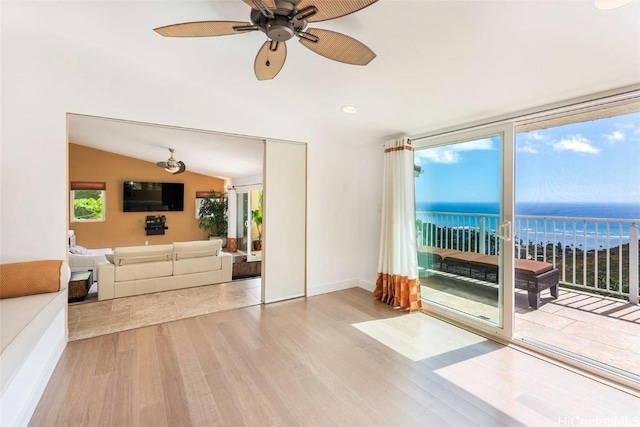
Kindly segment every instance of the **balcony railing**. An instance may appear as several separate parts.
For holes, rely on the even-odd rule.
[[[638,229],[640,219],[620,219],[516,215],[513,226],[514,241],[516,258],[533,259],[550,263],[559,270],[561,285],[624,298],[633,303],[638,303],[639,260]],[[496,232],[500,220],[499,215],[483,214],[417,211],[417,244],[493,255],[499,254],[501,245],[505,243],[499,239]]]

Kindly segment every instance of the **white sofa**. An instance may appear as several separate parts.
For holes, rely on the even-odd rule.
[[[91,271],[93,281],[98,281],[98,274],[97,267],[99,263],[108,261],[105,255],[113,254],[111,248],[101,248],[99,249],[87,249],[87,253],[74,253],[70,251],[69,256],[69,265],[71,269],[71,272],[86,271]]]
[[[98,300],[104,300],[129,296],[232,281],[232,256],[221,251],[222,240],[206,241],[176,242],[172,244],[115,248],[113,255],[106,256],[109,262],[98,264]]]
[[[111,248],[89,249],[76,245],[76,237],[73,229],[68,231],[69,238],[68,242],[69,246],[69,267],[71,268],[71,272],[86,271],[90,271],[94,282],[98,280],[98,274],[97,267],[100,262],[108,262],[105,256],[113,252]]]
[[[59,291],[0,300],[0,426],[18,426],[27,425],[66,345],[67,324],[66,319],[67,297],[67,286],[70,275],[68,266],[64,261],[61,266]]]

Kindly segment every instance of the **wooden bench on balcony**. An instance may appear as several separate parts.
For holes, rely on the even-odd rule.
[[[418,248],[419,267],[451,273],[492,283],[498,283],[499,256],[495,255],[488,255],[451,249],[446,249],[427,246]],[[531,260],[515,259],[515,288],[527,290],[529,305],[537,310],[540,304],[540,292],[549,288],[552,297],[557,298],[558,294],[559,272],[553,265],[545,262]]]

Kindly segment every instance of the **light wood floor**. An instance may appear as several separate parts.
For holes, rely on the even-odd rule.
[[[432,337],[434,341],[456,339],[456,345],[414,361],[394,351],[352,325],[404,315],[372,299],[372,293],[357,288],[314,297],[221,312],[69,343],[32,418],[31,425],[87,426],[114,425],[162,426],[199,425],[256,426],[279,425],[403,426],[424,425],[486,426],[499,425],[587,425],[574,422],[612,422],[598,425],[628,425],[638,418],[639,399],[511,348],[475,337],[466,343],[452,331]]]

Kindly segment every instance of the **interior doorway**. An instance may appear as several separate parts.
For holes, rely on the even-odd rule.
[[[98,299],[101,290],[98,264],[111,262],[108,258],[117,247],[163,247],[177,242],[208,241],[207,232],[199,227],[197,201],[198,195],[211,190],[224,191],[235,183],[249,180],[258,186],[253,191],[262,190],[265,141],[261,139],[109,118],[68,114],[67,164],[69,179],[67,213],[69,220],[69,262],[71,269],[80,273],[76,279],[79,291],[69,303],[68,318],[69,340],[76,340],[229,309],[244,307],[261,303],[264,284],[260,274],[247,276],[238,281],[229,281],[185,287],[156,291],[142,290],[139,294],[108,299]],[[160,212],[128,212],[124,207],[124,186],[126,182],[151,183],[177,183],[182,185],[184,200],[179,209]],[[167,162],[168,148],[176,149],[170,154],[186,166],[186,171],[175,174],[166,167],[158,167],[161,162]],[[101,182],[100,197],[85,197],[85,189],[74,189],[72,182],[92,183]],[[144,219],[151,215],[164,218],[162,233],[149,235]],[[86,208],[99,209],[99,214],[89,215]],[[257,198],[245,215],[258,208]]]
[[[237,209],[236,215],[237,217],[237,251],[234,252],[233,279],[237,280],[249,278],[261,277],[262,267],[262,229],[263,221],[262,198],[262,184],[250,184],[248,185],[240,185],[234,187],[236,191]]]

